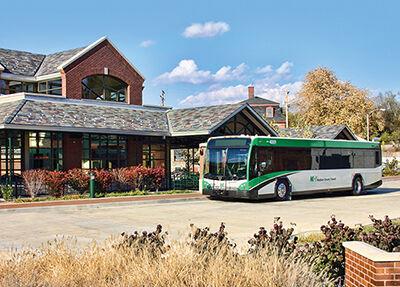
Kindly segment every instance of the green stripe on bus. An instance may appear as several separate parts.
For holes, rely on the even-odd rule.
[[[279,138],[263,137],[254,137],[251,144],[254,146],[277,147],[288,147],[317,148],[362,148],[366,149],[371,148],[379,148],[379,143],[373,142],[352,141],[338,140],[329,140],[307,139]]]
[[[295,171],[276,171],[278,172],[274,172],[263,175],[250,180],[251,181],[246,182],[239,186],[239,190],[250,190],[265,182],[266,181],[276,178],[295,173]]]

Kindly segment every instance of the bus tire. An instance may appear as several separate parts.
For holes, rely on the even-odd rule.
[[[278,179],[275,186],[275,197],[277,200],[284,201],[291,200],[291,186],[288,180],[286,179]]]
[[[364,193],[364,188],[363,181],[361,175],[356,175],[353,180],[352,189],[352,194],[355,195],[360,195]]]

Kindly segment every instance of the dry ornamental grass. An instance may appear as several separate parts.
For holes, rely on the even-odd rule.
[[[78,247],[74,240],[60,239],[48,243],[38,249],[16,252],[9,258],[1,257],[0,262],[0,286],[67,286],[111,286],[115,287],[122,286],[247,286],[293,287],[330,286],[331,282],[322,274],[313,273],[313,265],[290,256],[283,256],[269,250],[262,250],[256,253],[237,253],[233,244],[227,238],[223,225],[217,233],[210,233],[208,229],[200,229],[193,226],[189,241],[185,240],[166,243],[166,233],[163,233],[160,226],[153,232],[140,234],[136,232],[131,235],[124,234],[117,240],[109,240],[99,244],[92,244],[85,247]]]

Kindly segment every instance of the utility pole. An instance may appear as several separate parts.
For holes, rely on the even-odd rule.
[[[160,98],[161,100],[161,106],[164,107],[165,105],[165,91],[163,90],[161,90]]]
[[[286,90],[285,101],[285,116],[286,120],[285,127],[288,128],[289,128],[288,110],[288,108],[289,102],[288,104],[289,98],[289,93],[291,92],[287,91]]]
[[[371,140],[370,139],[369,126],[369,117],[370,113],[367,113],[366,121],[367,127],[367,141]]]

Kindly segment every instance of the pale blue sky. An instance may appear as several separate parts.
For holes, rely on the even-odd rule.
[[[167,104],[177,107],[232,102],[246,98],[246,86],[252,82],[256,88],[256,94],[279,101],[287,88],[294,94],[299,88],[306,72],[318,66],[325,66],[334,70],[341,79],[350,81],[356,85],[374,91],[399,90],[400,44],[399,1],[348,1],[343,0],[331,1],[192,1],[76,1],[24,1],[12,0],[0,4],[3,26],[0,30],[0,47],[43,53],[49,53],[86,45],[105,35],[109,37],[146,77],[143,101],[148,104],[158,104],[160,90],[164,89],[167,94]]]

